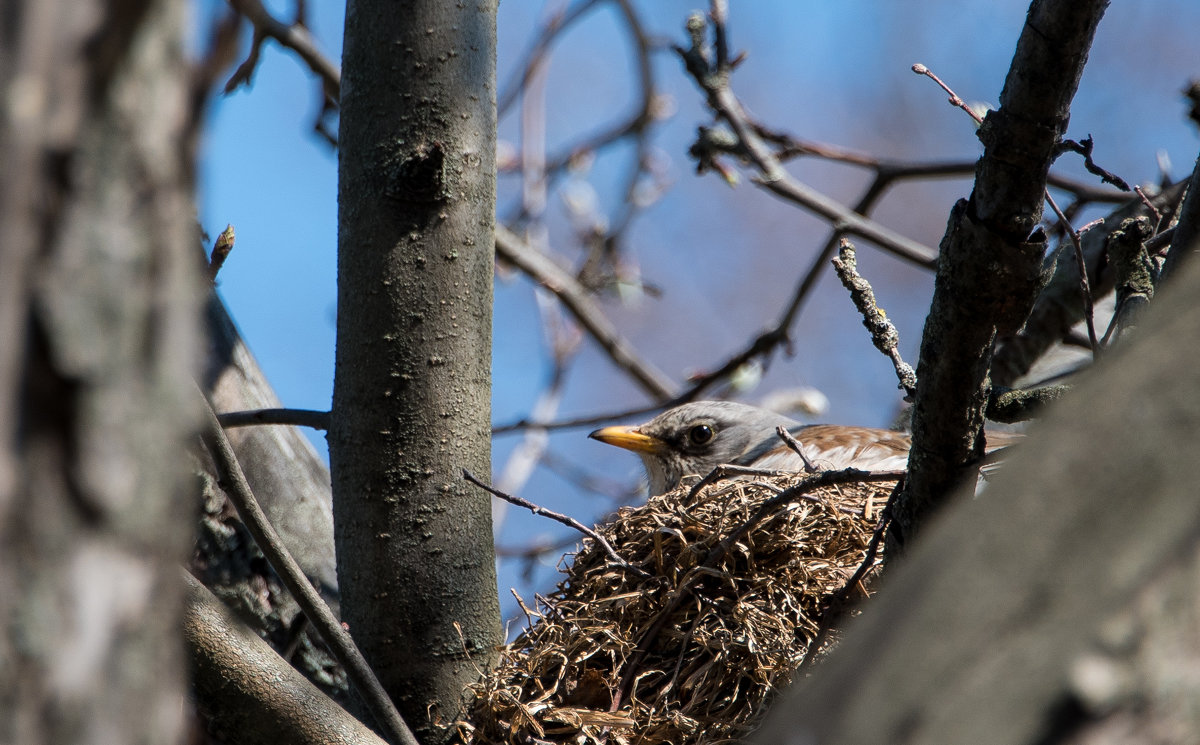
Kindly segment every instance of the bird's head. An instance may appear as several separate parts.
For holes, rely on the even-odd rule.
[[[660,494],[676,487],[685,475],[704,476],[720,464],[748,464],[761,453],[780,444],[775,432],[776,426],[795,427],[797,422],[776,413],[739,403],[723,401],[702,401],[684,404],[666,411],[645,424],[634,426],[610,426],[592,432],[588,437],[638,453],[645,465],[651,494]]]

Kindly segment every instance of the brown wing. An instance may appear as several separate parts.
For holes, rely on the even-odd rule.
[[[866,470],[897,470],[906,468],[910,439],[906,434],[889,430],[839,425],[813,425],[798,428],[792,431],[808,458],[817,466],[828,469],[838,469],[850,467]],[[781,443],[755,460],[754,465],[761,468],[783,470],[801,470],[804,465],[797,455]]]
[[[890,430],[861,427],[830,425],[813,425],[803,429],[795,435],[805,448],[816,454],[808,456],[819,464],[824,461],[830,469],[852,467],[867,470],[882,470],[901,469],[906,468],[911,441],[907,434]]]

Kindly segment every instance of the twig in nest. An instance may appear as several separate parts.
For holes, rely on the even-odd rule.
[[[863,560],[856,571],[834,596],[822,615],[819,626],[810,643],[803,659],[797,669],[798,676],[810,667],[817,654],[823,646],[850,594],[873,566],[884,536],[891,519],[891,506],[904,483],[902,478],[896,484],[881,514]]]
[[[689,502],[694,500],[702,489],[717,481],[740,476],[776,477],[786,475],[789,471],[766,469],[728,464],[722,464],[713,469],[691,488],[688,497]]]
[[[595,531],[570,517],[547,509],[525,499],[505,493],[481,481],[464,468],[462,473],[465,480],[501,499],[515,505],[528,509],[534,514],[550,518],[582,533],[596,542],[615,563],[632,572],[648,578],[649,573],[631,564],[621,557],[617,553],[610,543]]]
[[[674,591],[674,595],[666,602],[638,640],[636,648],[624,663],[624,673],[609,710],[616,711],[628,700],[642,663],[669,618],[694,589],[694,579],[707,575],[705,571],[716,566],[731,548],[765,519],[787,504],[802,500],[824,503],[822,499],[809,493],[819,488],[843,484],[899,480],[906,473],[902,470],[884,471],[866,471],[848,468],[834,471],[822,471],[807,477],[761,504],[751,516],[717,543]],[[738,467],[720,466],[700,483],[706,485],[717,471],[730,471]],[[696,488],[689,495],[689,500],[695,496]]]
[[[912,367],[903,360],[898,349],[899,334],[894,325],[888,320],[884,311],[877,306],[872,289],[868,281],[857,273],[855,249],[849,241],[843,238],[840,243],[839,254],[832,262],[844,287],[850,291],[853,302],[863,317],[863,324],[870,331],[873,345],[892,361],[901,386],[906,394],[906,400],[911,400],[916,395],[917,381],[916,374]]]
[[[790,449],[798,455],[804,463],[806,473],[814,473],[818,470],[803,451],[803,447],[795,437],[782,425],[776,427],[776,433]]]

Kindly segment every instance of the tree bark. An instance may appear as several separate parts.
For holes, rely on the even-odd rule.
[[[1200,680],[1195,676],[1200,650],[1200,502],[1196,498],[1195,456],[1200,425],[1200,367],[1194,362],[1200,324],[1194,305],[1200,289],[1200,264],[1191,261],[1156,298],[1135,335],[1111,352],[1033,429],[979,499],[952,505],[905,557],[836,649],[808,682],[783,695],[757,743],[974,743],[1005,744],[1194,742],[1200,729]]]
[[[489,665],[500,633],[488,496],[462,481],[462,469],[490,474],[490,364],[495,178],[495,2],[447,3],[430,0],[400,4],[369,0],[350,0],[345,23],[339,159],[339,276],[338,335],[330,446],[338,572],[344,621],[421,741],[435,744],[447,735],[432,723],[453,721],[460,708],[463,686]]]
[[[211,730],[241,745],[288,743],[300,745],[310,743],[331,744],[381,745],[383,741],[324,694],[282,658],[250,628],[241,622],[200,583],[186,574],[187,604],[183,632],[192,665],[195,690],[199,706],[206,716]]]
[[[1048,171],[1069,120],[1069,108],[1107,0],[1036,0],[1031,5],[1000,100],[1000,108],[988,114],[978,134],[985,145],[971,198],[955,204],[939,253],[934,293],[921,344],[908,479],[896,502],[888,540],[888,556],[897,557],[922,524],[969,475],[971,465],[984,455],[983,412],[990,393],[989,371],[997,333],[1008,334],[1019,330],[1047,279],[1043,268],[1047,236],[1039,229]]]
[[[200,264],[191,188],[193,169],[183,142],[187,68],[182,49],[183,6],[169,1],[8,3],[0,18],[0,163],[0,334],[4,347],[0,377],[0,671],[0,741],[36,744],[86,742],[171,743],[181,738],[184,692],[182,652],[178,631],[183,607],[176,566],[186,557],[192,504],[183,485],[185,445],[195,428],[194,370],[198,349]]]

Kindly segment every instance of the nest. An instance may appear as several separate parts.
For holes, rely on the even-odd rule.
[[[845,601],[863,597],[880,559],[869,547],[893,482],[844,484],[819,488],[791,499],[777,496],[805,479],[799,474],[768,479],[724,481],[697,491],[686,486],[634,508],[623,508],[613,520],[597,529],[627,564],[622,567],[595,541],[587,538],[555,592],[525,610],[530,626],[502,650],[497,667],[473,687],[468,721],[458,722],[459,738],[469,745],[552,743],[717,743],[743,738],[758,722],[773,694],[790,681],[807,654],[819,655],[834,642],[827,625]]]

